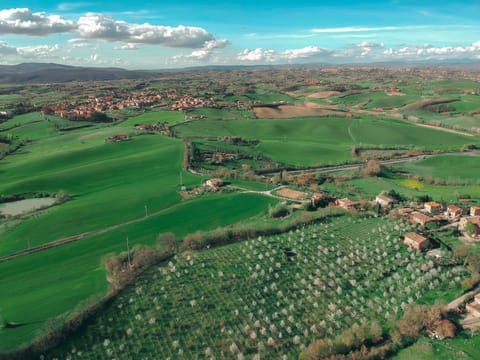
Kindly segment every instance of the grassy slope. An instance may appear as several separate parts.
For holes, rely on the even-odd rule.
[[[198,199],[182,203],[164,211],[159,215],[150,217],[141,222],[100,235],[1,264],[0,273],[9,275],[0,278],[0,307],[4,316],[10,321],[25,322],[30,325],[13,329],[0,329],[0,351],[13,348],[31,339],[33,334],[41,328],[45,320],[71,309],[81,301],[96,293],[106,291],[107,285],[101,262],[102,255],[112,252],[118,253],[125,250],[125,239],[128,234],[130,244],[155,244],[157,235],[163,232],[173,232],[180,237],[198,230],[209,230],[237,222],[266,210],[269,203],[273,203],[273,199],[252,194],[230,194]]]
[[[1,179],[0,194],[11,194],[29,191],[44,191],[53,192],[64,190],[74,196],[74,200],[52,208],[22,223],[0,237],[0,254],[5,254],[25,248],[29,242],[31,246],[65,236],[105,227],[144,216],[146,203],[150,214],[160,211],[158,215],[149,217],[143,221],[68,245],[0,264],[0,273],[9,275],[0,277],[0,307],[4,316],[10,321],[26,322],[30,325],[11,330],[0,330],[0,351],[13,348],[32,338],[46,319],[63,313],[91,295],[105,290],[107,286],[100,262],[101,257],[109,252],[118,252],[124,249],[125,236],[129,236],[131,243],[154,244],[157,233],[171,231],[180,236],[202,229],[206,230],[236,222],[266,210],[272,199],[252,194],[246,195],[233,194],[202,198],[183,203],[176,191],[183,157],[183,145],[181,141],[161,136],[149,135],[137,137],[130,141],[121,143],[105,143],[104,139],[109,135],[129,132],[138,119],[133,119],[116,126],[97,125],[91,128],[64,133],[57,132],[52,125],[45,121],[19,128],[17,136],[35,140],[23,152],[6,158],[0,164]],[[201,183],[201,178],[184,172],[183,179],[187,186]],[[7,122],[4,126],[20,121],[27,122],[38,116],[34,114]],[[173,120],[177,114],[165,113]]]
[[[130,118],[121,125],[124,126],[133,126],[137,124],[151,124],[159,122],[165,122],[169,124],[174,124],[183,121],[184,117],[182,113],[178,111],[151,111],[140,115]]]
[[[437,200],[452,201],[457,200],[457,195],[463,195],[467,194],[474,198],[480,198],[480,189],[478,185],[458,186],[446,186],[432,185],[416,181],[412,181],[402,178],[387,178],[375,177],[373,178],[367,178],[348,181],[346,183],[354,186],[359,192],[363,193],[360,197],[368,196],[373,197],[383,191],[388,191],[393,189],[402,194],[409,197],[414,197],[422,195],[428,195]]]
[[[434,179],[466,181],[476,181],[480,180],[480,156],[476,155],[440,155],[416,162],[399,165],[397,169],[425,177],[431,176]]]
[[[397,360],[408,360],[412,359],[419,360],[449,360],[476,359],[480,358],[480,336],[477,335],[472,337],[464,336],[460,336],[454,339],[441,341],[437,341],[426,338],[421,338],[418,342],[407,348],[402,350],[391,359]]]
[[[399,145],[409,145],[428,149],[432,149],[441,144],[441,148],[455,148],[467,143],[478,142],[478,140],[460,135],[419,127],[414,124],[399,120],[377,118],[365,116],[360,119],[330,118],[305,118],[274,120],[256,120],[226,121],[204,120],[183,125],[176,129],[181,136],[217,136],[234,135],[261,140],[258,148],[277,161],[297,165],[310,165],[334,163],[339,163],[351,160],[350,148],[353,144],[394,146]]]
[[[145,203],[151,213],[179,202],[179,196],[176,192],[181,165],[183,144],[178,141],[158,136],[143,136],[128,142],[103,144],[80,150],[51,155],[22,163],[11,162],[0,168],[4,171],[4,179],[0,188],[1,194],[12,194],[33,191],[41,191],[54,192],[63,190],[74,196],[74,200],[49,210],[43,215],[25,222],[4,236],[0,243],[0,253],[4,254],[20,250],[26,247],[25,241],[30,237],[31,245],[37,245],[61,237],[105,227],[143,216]],[[194,181],[193,177],[185,174],[184,178],[190,184]]]

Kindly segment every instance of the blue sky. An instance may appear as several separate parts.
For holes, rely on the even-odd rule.
[[[418,61],[467,59],[480,60],[480,1],[374,1],[254,1],[250,0],[226,2],[186,0],[182,2],[162,1],[135,1],[96,2],[87,0],[78,2],[2,0],[0,4],[0,64],[10,64],[33,61],[95,66],[119,66],[129,68],[165,68],[217,64],[250,64],[327,63],[371,63],[381,61]]]

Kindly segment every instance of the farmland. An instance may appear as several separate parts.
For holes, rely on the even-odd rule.
[[[349,356],[338,342],[346,331],[367,328],[378,335],[358,344],[352,351],[387,346],[400,357],[422,352],[434,354],[441,345],[423,338],[428,326],[404,343],[393,345],[398,323],[413,304],[447,303],[475,286],[480,267],[475,258],[480,252],[476,239],[467,242],[452,220],[438,214],[439,231],[411,224],[409,218],[395,215],[398,206],[425,213],[423,202],[428,199],[460,206],[464,214],[480,202],[478,117],[480,77],[455,70],[429,69],[395,69],[305,68],[213,70],[166,72],[151,80],[6,86],[0,98],[0,289],[0,356],[12,357],[18,349],[46,358],[291,359],[306,351],[315,340],[334,341],[337,354]],[[410,230],[429,237],[441,257],[410,250],[399,239]],[[145,271],[130,264],[138,248],[156,256]],[[458,339],[448,340],[447,346],[473,347],[477,340],[462,328]],[[60,341],[51,336],[77,314],[87,314],[78,328],[65,330]],[[397,197],[398,205],[383,208],[373,200],[382,192]],[[116,282],[108,261],[115,261],[124,277],[132,276],[131,284]],[[95,104],[106,110],[90,118],[71,114],[85,114],[85,104]],[[108,298],[97,313],[89,315],[87,307]],[[344,197],[352,200],[352,209],[341,205]],[[340,171],[326,167],[351,163]],[[441,315],[457,321],[457,314]],[[142,101],[154,96],[154,103]]]
[[[79,303],[98,293],[106,292],[107,286],[104,272],[100,266],[101,259],[106,253],[122,251],[125,237],[129,236],[131,244],[155,244],[158,233],[172,231],[179,237],[201,229],[208,230],[240,221],[264,211],[273,200],[254,194],[224,194],[184,203],[178,193],[180,172],[185,186],[199,184],[203,180],[182,170],[183,145],[181,141],[153,135],[140,136],[123,143],[105,143],[106,136],[133,131],[133,124],[151,121],[177,121],[178,113],[157,113],[152,112],[113,127],[100,125],[63,134],[37,113],[17,117],[3,124],[6,129],[11,124],[22,124],[8,133],[33,143],[28,145],[28,151],[19,152],[15,157],[9,157],[2,162],[2,179],[0,193],[4,195],[31,193],[57,194],[60,190],[69,196],[70,200],[34,214],[20,222],[7,221],[0,242],[0,252],[3,256],[69,236],[83,233],[90,234],[84,240],[1,264],[1,272],[12,276],[2,278],[3,293],[0,297],[2,316],[29,324],[6,332],[1,328],[0,352],[17,347],[32,340],[47,320],[72,309]],[[32,301],[36,301],[37,311],[33,315],[29,311]],[[107,229],[106,233],[95,235],[96,230]],[[195,217],[196,221],[189,219],[192,213],[201,215]],[[69,289],[69,296],[63,296],[65,289]],[[18,278],[31,280],[18,282]],[[51,269],[52,260],[56,270]]]
[[[292,358],[314,339],[330,335],[355,324],[375,320],[387,327],[388,318],[394,318],[409,302],[421,301],[424,296],[442,288],[449,289],[452,297],[458,292],[458,282],[465,272],[460,268],[442,268],[398,243],[395,236],[408,229],[408,225],[394,223],[384,218],[372,219],[357,219],[349,217],[341,217],[321,224],[310,226],[279,236],[258,238],[204,252],[180,255],[164,266],[156,267],[141,277],[134,286],[122,294],[110,305],[103,315],[92,322],[66,347],[57,350],[46,357],[63,356],[73,348],[72,358],[86,358],[91,359],[128,353],[149,357],[157,355],[166,358],[173,355],[189,358],[205,353],[207,357],[237,358],[239,353],[249,357],[258,354],[265,359]],[[420,273],[421,267],[429,270]]]
[[[280,163],[300,166],[329,165],[353,161],[351,151],[352,145],[375,146],[395,146],[428,150],[437,149],[439,143],[442,150],[453,149],[459,149],[463,144],[478,143],[478,139],[473,139],[465,136],[419,127],[406,121],[368,116],[364,116],[359,119],[352,119],[329,117],[314,117],[274,120],[267,119],[223,121],[217,120],[207,120],[185,124],[176,128],[177,135],[196,138],[201,137],[213,137],[233,135],[249,139],[261,139],[257,146],[259,151]]]
[[[424,178],[428,177],[445,181],[451,184],[460,183],[469,183],[473,184],[479,180],[480,157],[475,155],[439,155],[424,160],[404,165],[398,166],[399,170],[420,176]]]

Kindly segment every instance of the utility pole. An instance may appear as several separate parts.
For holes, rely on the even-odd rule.
[[[126,238],[127,250],[128,263],[130,268],[132,268],[130,253],[129,242],[129,240],[128,235]]]
[[[148,209],[146,204],[144,205],[145,209],[145,217],[148,217]]]

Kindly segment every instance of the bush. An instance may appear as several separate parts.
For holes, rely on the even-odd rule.
[[[371,177],[380,175],[382,171],[382,169],[381,165],[378,161],[374,160],[369,160],[367,163],[366,167],[364,168],[362,172],[363,172],[364,176]]]
[[[290,214],[290,210],[287,206],[286,204],[279,203],[273,206],[269,206],[269,208],[268,212],[270,217],[273,218],[279,218],[284,217]]]

